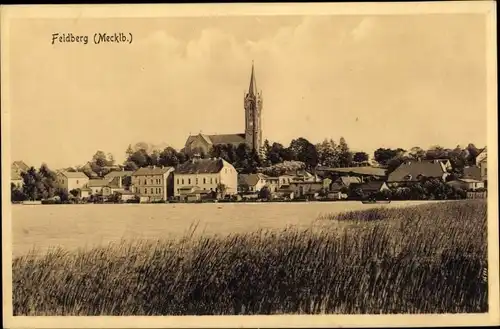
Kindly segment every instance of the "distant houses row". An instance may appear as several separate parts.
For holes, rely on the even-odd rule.
[[[272,178],[261,173],[251,174],[239,174],[231,164],[220,158],[204,159],[197,157],[176,167],[151,166],[132,171],[119,170],[110,172],[102,178],[90,178],[82,172],[57,171],[57,181],[60,187],[68,192],[78,189],[80,198],[95,196],[107,198],[119,193],[121,200],[139,199],[142,203],[176,199],[183,201],[195,201],[207,198],[231,198],[258,199],[265,198],[294,199],[300,198],[313,199],[321,198],[336,199],[346,199],[346,190],[359,189],[365,194],[373,194],[395,187],[419,182],[424,178],[436,178],[452,186],[465,190],[472,191],[485,188],[487,181],[487,153],[485,148],[477,158],[476,166],[465,167],[463,178],[450,181],[448,177],[452,168],[450,161],[445,159],[406,161],[387,176],[385,169],[376,167],[333,168],[319,167],[312,173],[302,170]],[[12,183],[22,185],[20,173],[28,167],[21,162],[13,163]]]

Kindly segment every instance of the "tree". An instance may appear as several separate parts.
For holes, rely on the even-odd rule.
[[[171,147],[166,147],[159,155],[159,162],[161,165],[168,166],[176,166],[180,163],[179,156],[177,151]]]
[[[266,200],[270,200],[272,196],[271,193],[271,192],[267,186],[265,186],[260,190],[258,195],[259,199]]]
[[[367,162],[369,158],[368,154],[364,152],[357,152],[353,154],[353,158],[352,160],[357,163]]]
[[[144,167],[148,166],[151,161],[150,160],[149,156],[145,150],[143,149],[139,149],[141,150],[136,151],[129,157],[128,161],[131,162],[136,163],[134,164],[138,166],[136,167]]]
[[[108,161],[106,154],[102,151],[98,150],[94,155],[92,159],[92,163],[93,163],[100,167],[103,167],[107,165]]]
[[[108,153],[107,158],[107,165],[109,166],[113,166],[115,162],[114,157],[111,153]]]
[[[269,140],[266,139],[263,144],[263,148],[262,146],[263,152],[263,165],[266,167],[270,166],[272,163],[270,159],[269,155],[272,151],[272,147],[269,141]]]
[[[220,194],[221,198],[224,198],[226,193],[227,189],[226,185],[222,183],[219,183],[217,186],[217,192]]]
[[[396,149],[382,148],[378,148],[374,153],[374,159],[381,165],[387,165],[389,161],[390,160],[396,157],[396,156],[404,154],[407,151],[401,148]]]
[[[339,156],[337,146],[335,142],[331,139],[329,140],[325,139],[322,143],[317,144],[316,147],[318,154],[319,160],[318,158],[320,164],[325,166],[334,168],[339,166]]]
[[[343,137],[341,137],[339,143],[338,147],[338,151],[339,165],[342,167],[349,167],[352,165],[353,157],[351,152],[350,151],[347,143]]]
[[[302,137],[292,140],[289,148],[295,155],[296,160],[300,161],[305,163],[307,168],[310,169],[314,168],[318,165],[319,161],[318,153],[315,146],[306,139]]]
[[[16,202],[25,201],[27,198],[28,197],[24,194],[22,189],[17,187],[15,184],[11,183],[11,200],[12,202]]]
[[[284,161],[283,157],[282,157],[285,152],[284,151],[284,146],[281,144],[276,142],[271,145],[269,150],[268,150],[266,155],[268,162],[272,165],[283,162]]]
[[[425,151],[421,148],[417,146],[416,147],[412,147],[409,154],[412,159],[415,160],[420,160],[424,158],[426,154],[426,151]]]
[[[80,194],[80,190],[78,189],[73,189],[69,192],[73,197],[77,198]]]
[[[426,153],[425,158],[429,160],[440,159],[448,158],[448,150],[438,145],[434,145],[428,149]]]
[[[129,145],[126,151],[125,150],[127,160],[129,157],[130,159],[130,157],[134,152],[130,143]]]
[[[40,179],[43,186],[43,188],[39,188],[43,191],[41,196],[45,199],[46,198],[52,198],[55,194],[58,187],[57,181],[57,177],[56,173],[49,169],[46,163],[42,164],[39,170]]]
[[[139,168],[138,167],[135,162],[130,161],[126,161],[124,166],[124,170],[131,171],[135,171]]]

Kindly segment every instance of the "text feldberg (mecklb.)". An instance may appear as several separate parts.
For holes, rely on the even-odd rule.
[[[132,34],[128,33],[119,32],[117,33],[95,33],[93,36],[93,44],[110,43],[127,43],[131,44],[133,39]],[[59,43],[75,43],[88,44],[89,40],[89,35],[75,35],[72,33],[52,33],[52,44]]]

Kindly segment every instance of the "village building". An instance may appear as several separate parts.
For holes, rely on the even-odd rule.
[[[332,183],[329,190],[334,193],[341,192],[341,191],[349,188],[351,184],[359,184],[362,182],[361,178],[357,177],[345,176],[341,176],[336,180]]]
[[[17,188],[22,188],[24,184],[24,181],[21,175],[18,170],[11,169],[11,184],[12,184]]]
[[[238,192],[240,193],[255,192],[259,192],[262,188],[266,186],[267,182],[267,176],[261,173],[254,174],[238,174]]]
[[[445,181],[449,174],[446,163],[440,160],[426,161],[417,161],[405,161],[397,168],[389,174],[387,181],[388,185],[396,186],[401,184],[416,183],[425,178],[436,178]]]
[[[58,171],[57,174],[57,180],[58,184],[61,188],[67,192],[69,192],[73,190],[80,189],[87,187],[89,182],[89,177],[82,172],[78,172]]]
[[[481,169],[479,166],[473,165],[475,166],[470,166],[464,167],[463,174],[463,178],[467,178],[476,180],[480,180],[482,179],[481,174]]]
[[[27,164],[22,161],[14,161],[12,164],[11,169],[14,171],[18,172],[19,174],[27,172],[30,168]]]
[[[238,185],[238,174],[235,168],[229,163],[223,159],[219,158],[201,159],[198,155],[192,159],[182,164],[177,167],[174,174],[174,195],[182,199],[190,198],[194,198],[198,199],[205,195],[211,194],[213,196],[218,195],[223,198],[226,195],[233,195],[237,193]]]
[[[329,167],[321,166],[316,169],[317,174],[322,177],[327,177],[332,178],[335,182],[338,177],[346,176],[353,177],[359,177],[362,181],[369,180],[385,180],[387,176],[387,170],[384,168],[370,166],[352,167],[331,168]]]
[[[256,79],[253,62],[252,66],[249,89],[244,98],[245,124],[245,129],[244,133],[230,134],[206,135],[201,133],[189,136],[185,144],[184,151],[189,154],[201,153],[208,154],[213,146],[218,145],[225,145],[230,144],[236,147],[244,143],[257,152],[261,152],[262,142],[262,92],[257,89]]]
[[[485,188],[485,186],[484,182],[479,180],[467,178],[462,178],[448,182],[447,183],[448,185],[465,190],[466,191],[474,191],[476,190]]]
[[[131,179],[132,191],[139,197],[141,201],[151,202],[152,201],[166,201],[168,198],[173,196],[173,175],[174,167],[154,166],[140,168],[132,174]],[[121,184],[121,177],[115,177],[114,179],[117,184]]]
[[[359,189],[361,190],[364,195],[371,195],[384,191],[389,191],[390,189],[386,183],[387,182],[381,181],[368,181],[370,182],[352,184],[351,188],[354,190]]]

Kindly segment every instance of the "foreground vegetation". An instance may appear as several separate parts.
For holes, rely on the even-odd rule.
[[[487,312],[488,293],[484,270],[487,266],[486,234],[487,230],[486,201],[455,201],[393,209],[380,208],[323,216],[319,221],[324,224],[341,222],[353,225],[324,225],[307,229],[288,228],[281,231],[263,231],[222,237],[190,235],[181,240],[149,242],[142,241],[124,242],[88,251],[70,252],[58,249],[41,256],[31,255],[13,259],[13,305],[15,315],[228,315],[236,314],[331,313],[424,313]]]

